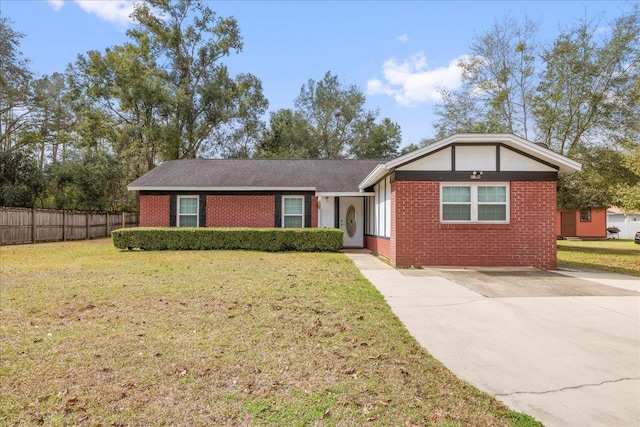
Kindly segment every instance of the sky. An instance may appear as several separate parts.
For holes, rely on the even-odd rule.
[[[344,84],[356,84],[367,97],[366,109],[379,111],[379,119],[387,117],[401,126],[404,146],[434,136],[434,106],[439,100],[438,87],[454,89],[461,83],[456,61],[468,54],[474,38],[487,32],[494,23],[510,16],[520,21],[526,16],[539,24],[540,42],[551,43],[559,33],[584,19],[597,21],[604,28],[631,6],[628,1],[258,1],[204,1],[221,17],[233,16],[238,22],[244,43],[242,52],[223,59],[231,74],[250,73],[262,80],[264,95],[270,102],[269,111],[293,107],[302,86],[311,79],[319,82],[328,70]],[[107,47],[127,43],[126,30],[133,25],[129,17],[133,2],[121,0],[0,0],[0,15],[13,21],[13,29],[24,34],[20,47],[23,57],[30,59],[30,68],[38,76],[61,72],[80,55],[92,50],[104,51]]]

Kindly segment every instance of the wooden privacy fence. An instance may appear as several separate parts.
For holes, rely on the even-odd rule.
[[[0,207],[0,245],[73,240],[83,240],[104,237],[109,237],[112,230],[128,227],[136,227],[138,223],[138,214],[121,212],[98,212],[20,208]]]

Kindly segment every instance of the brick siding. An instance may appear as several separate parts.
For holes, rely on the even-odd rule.
[[[372,251],[374,253],[382,256],[389,259],[391,258],[390,247],[391,239],[387,238],[383,238],[375,236],[365,236],[365,247]]]
[[[206,203],[206,209],[207,227],[274,227],[275,223],[275,196],[271,195],[208,195]]]
[[[501,266],[531,266],[544,269],[556,269],[556,183],[552,181],[530,182],[510,182],[510,222],[506,224],[440,224],[440,183],[428,181],[394,181],[392,185],[392,240],[390,244],[390,261],[399,267],[436,265]]]
[[[275,227],[275,195],[207,195],[206,208],[206,227]],[[140,227],[170,227],[170,200],[169,195],[141,195],[139,199]],[[311,227],[317,227],[318,221],[318,210],[317,197],[311,196]]]
[[[170,223],[169,213],[170,209],[170,197],[167,195],[141,195],[139,198],[139,227],[168,227]]]

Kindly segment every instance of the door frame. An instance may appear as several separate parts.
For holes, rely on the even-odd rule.
[[[364,248],[365,241],[364,236],[365,227],[364,202],[364,196],[339,196],[335,198],[335,228],[342,229],[345,234],[343,238],[343,247],[348,248]],[[351,199],[360,199],[360,206],[354,206],[356,213],[357,222],[356,231],[358,235],[356,238],[359,244],[346,246],[345,244],[346,232],[346,224],[343,228],[341,210],[343,206],[343,199]]]
[[[563,210],[561,213],[561,237],[577,237],[577,228],[576,211]]]

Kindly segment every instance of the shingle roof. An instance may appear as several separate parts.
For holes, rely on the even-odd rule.
[[[134,181],[127,187],[131,190],[185,189],[244,188],[250,187],[267,188],[314,188],[318,192],[359,192],[358,185],[382,160],[353,160],[261,159],[186,159],[165,162]]]

